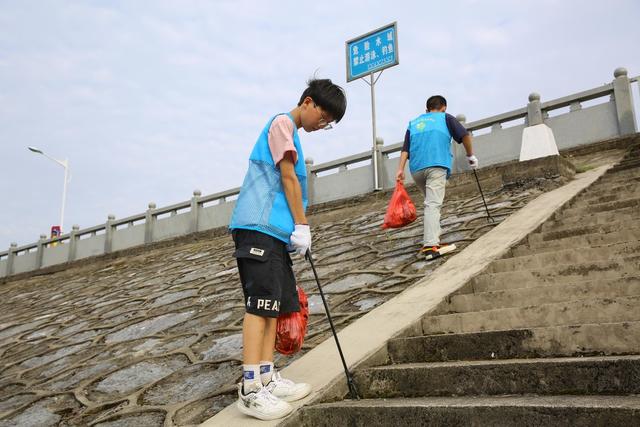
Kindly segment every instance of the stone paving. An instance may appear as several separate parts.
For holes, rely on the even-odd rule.
[[[174,244],[156,246],[111,259],[102,258],[54,273],[7,281],[0,290],[0,426],[96,425],[101,426],[196,426],[235,400],[235,383],[240,379],[242,298],[230,236],[218,233],[205,238],[178,241]],[[421,198],[410,188],[418,209],[418,221],[397,231],[380,229],[389,193],[372,195],[351,202],[318,207],[310,217],[314,235],[314,258],[338,330],[413,284],[444,261],[428,263],[415,256],[422,239]],[[488,222],[478,193],[467,196],[449,191],[442,216],[443,240],[464,247],[541,193],[561,185],[562,178],[553,177],[522,180],[515,184],[484,189],[495,224]],[[309,329],[302,352],[292,357],[278,357],[276,364],[283,367],[331,335],[309,264],[302,259],[294,259],[297,280],[309,296],[310,312]]]

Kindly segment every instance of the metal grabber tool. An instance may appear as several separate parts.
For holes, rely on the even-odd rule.
[[[316,271],[310,250],[307,250],[305,257],[309,262],[311,266],[319,291],[326,313],[337,347],[342,363],[346,377],[349,390],[349,394],[352,399],[360,399],[360,398],[351,374],[348,369],[338,338],[323,291]]]
[[[488,216],[487,219],[490,222],[495,222],[493,218],[491,216],[489,212],[487,204],[481,187],[476,170],[477,169],[473,169],[474,174],[480,193]]]

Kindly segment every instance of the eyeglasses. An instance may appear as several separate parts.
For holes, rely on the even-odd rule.
[[[323,110],[318,109],[319,113],[320,111],[321,118],[318,122],[318,125],[321,129],[325,130],[329,130],[333,128],[332,123],[334,122],[329,122],[325,117],[322,111]],[[318,108],[318,106],[314,101],[314,108]]]

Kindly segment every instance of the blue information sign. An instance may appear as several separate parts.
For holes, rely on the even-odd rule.
[[[347,78],[348,82],[395,65],[399,64],[397,33],[397,22],[391,24],[350,40],[346,42]]]

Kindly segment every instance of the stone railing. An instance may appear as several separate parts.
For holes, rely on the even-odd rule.
[[[636,132],[637,126],[632,99],[631,84],[638,81],[638,77],[629,78],[624,67],[614,70],[614,80],[609,84],[542,103],[539,93],[531,93],[525,107],[487,118],[467,123],[464,114],[456,116],[474,136],[474,150],[483,167],[518,159],[523,128],[545,122],[552,130],[560,150]],[[109,215],[106,223],[81,230],[76,224],[69,233],[52,240],[42,234],[37,242],[22,246],[12,243],[8,251],[0,252],[0,277],[30,271],[97,255],[107,254],[116,251],[227,225],[240,189],[236,188],[203,197],[197,189],[190,200],[161,208],[150,202],[146,212],[121,219]],[[385,189],[394,187],[398,158],[402,143],[386,146],[379,138],[375,149],[317,165],[310,158],[306,159],[310,205],[361,195],[374,191],[372,157],[378,156],[378,172],[380,185]],[[461,146],[454,144],[454,173],[465,171],[465,153]]]

